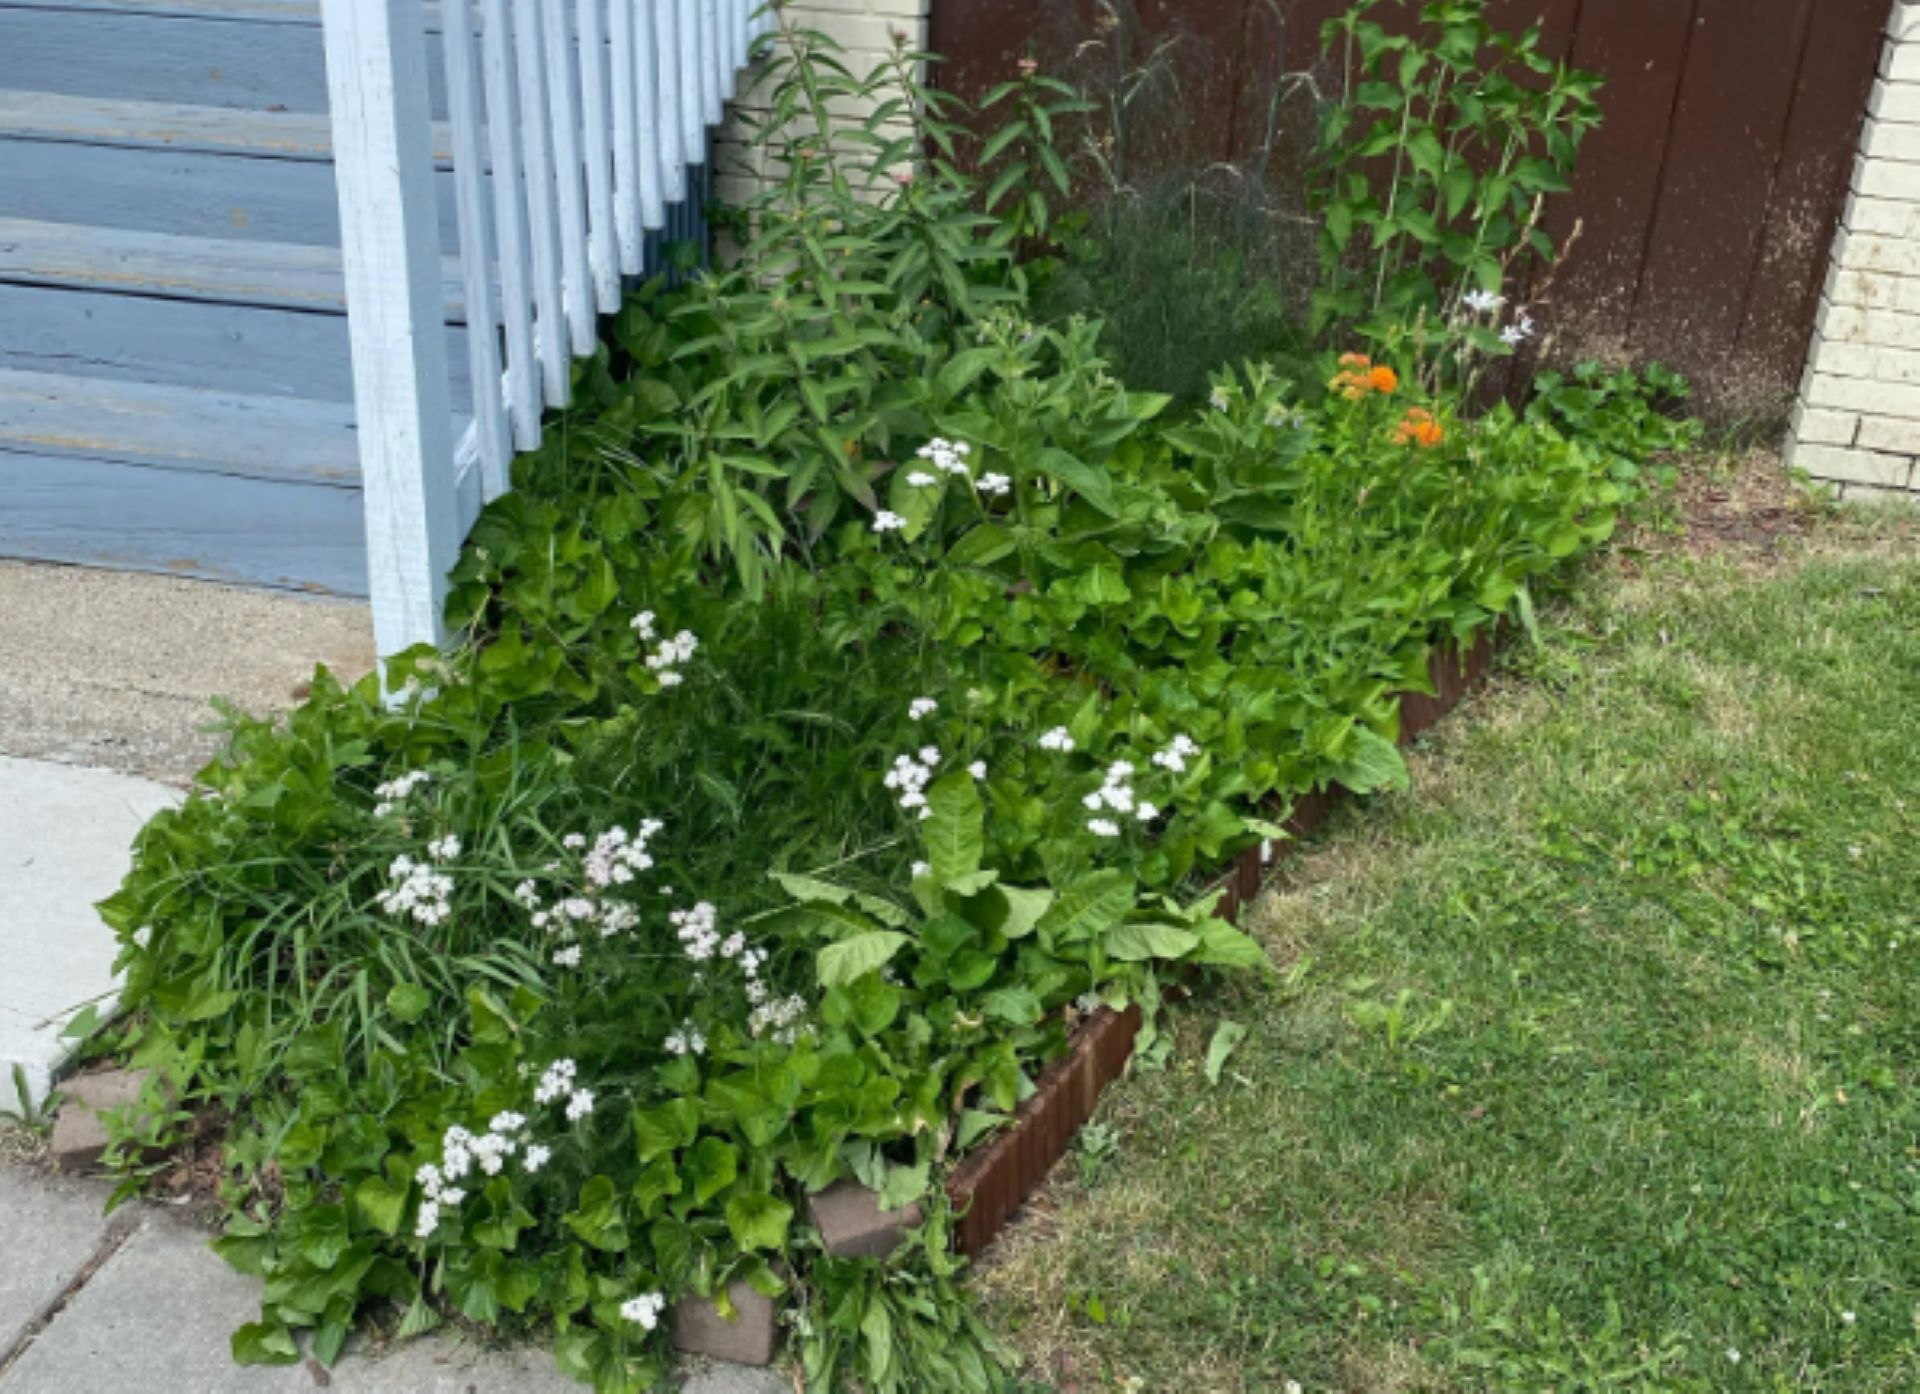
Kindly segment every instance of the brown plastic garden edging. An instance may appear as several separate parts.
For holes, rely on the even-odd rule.
[[[1066,1152],[1075,1133],[1091,1116],[1102,1090],[1125,1070],[1140,1023],[1140,1010],[1133,1006],[1122,1014],[1101,1008],[1078,1028],[1066,1053],[1041,1072],[1034,1094],[1019,1106],[1012,1126],[960,1163],[945,1185],[958,1216],[956,1241],[961,1252],[972,1257],[985,1250]],[[1452,641],[1430,649],[1428,668],[1433,694],[1407,692],[1400,695],[1400,741],[1410,743],[1457,705],[1489,672],[1495,646],[1492,634],[1483,630],[1465,650]],[[1292,851],[1292,842],[1246,849],[1228,866],[1215,885],[1224,892],[1219,913],[1232,924],[1257,895],[1273,862]],[[1299,796],[1285,825],[1295,840],[1323,824],[1339,801],[1339,790],[1328,790]]]

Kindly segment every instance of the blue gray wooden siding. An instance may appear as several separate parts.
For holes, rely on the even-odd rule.
[[[0,555],[130,568],[361,596],[367,585],[322,41],[313,0],[0,0]],[[446,309],[447,361],[458,436],[472,401],[437,6],[426,7]],[[668,231],[650,237],[648,264],[657,266],[665,238],[699,234],[697,209],[681,207]]]

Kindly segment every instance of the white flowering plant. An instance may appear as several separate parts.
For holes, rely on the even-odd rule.
[[[753,208],[738,268],[640,291],[614,320],[610,350],[582,373],[579,402],[476,525],[451,580],[452,650],[404,654],[352,689],[324,674],[284,723],[239,718],[195,795],[142,832],[128,883],[101,908],[121,937],[125,1014],[110,1047],[169,1076],[183,1104],[224,1119],[226,1256],[266,1280],[262,1318],[235,1336],[243,1360],[333,1359],[358,1320],[414,1335],[448,1314],[551,1331],[562,1366],[605,1390],[641,1389],[662,1379],[672,1303],[725,1300],[729,1283],[805,1293],[819,1361],[915,1280],[952,1299],[924,1248],[912,1273],[824,1268],[805,1197],[848,1176],[938,1218],[942,1171],[1007,1120],[1086,1010],[1156,1002],[1166,973],[1260,967],[1260,946],[1219,920],[1205,883],[1229,855],[1280,835],[1289,799],[1337,784],[1362,793],[1403,783],[1395,693],[1425,685],[1431,645],[1519,616],[1561,562],[1599,544],[1635,484],[1632,464],[1587,439],[1624,413],[1571,396],[1527,419],[1424,391],[1387,360],[1346,354],[1302,382],[1266,365],[1215,371],[1207,403],[1185,414],[1114,379],[1093,322],[1032,323],[1008,227],[944,161],[860,198],[822,134],[830,105],[898,89],[916,140],[943,149],[966,138],[902,46],[879,79],[854,79],[818,36],[799,36],[799,58],[776,67],[772,125],[788,178]],[[936,1367],[932,1347],[979,1333],[939,1311],[897,1388],[938,1387],[979,1350]],[[868,127],[869,174],[902,156],[891,124]]]

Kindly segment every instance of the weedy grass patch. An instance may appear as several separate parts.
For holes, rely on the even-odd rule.
[[[1063,1389],[1464,1389],[1903,1390],[1920,1383],[1920,1110],[1915,1089],[1920,998],[1920,763],[1920,566],[1909,521],[1851,514],[1815,523],[1758,567],[1744,549],[1697,552],[1673,535],[1593,568],[1575,596],[1508,658],[1509,681],[1433,737],[1411,790],[1338,822],[1246,921],[1282,964],[1275,981],[1241,980],[1174,1017],[1169,1063],[1110,1092],[1100,1122],[1120,1144],[1096,1172],[1066,1178],[982,1281],[994,1321]],[[1206,1048],[1221,1017],[1247,1028],[1213,1085],[1206,1082]]]

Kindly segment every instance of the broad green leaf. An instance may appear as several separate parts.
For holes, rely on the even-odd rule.
[[[395,1019],[404,1024],[413,1024],[424,1016],[431,1004],[432,998],[425,988],[415,983],[400,983],[391,988],[386,997],[387,1007]]]
[[[1349,758],[1335,769],[1334,777],[1353,792],[1365,794],[1384,789],[1404,790],[1410,786],[1410,775],[1403,756],[1393,743],[1370,728],[1362,726],[1354,728]]]
[[[1156,959],[1177,960],[1199,945],[1200,939],[1194,932],[1164,923],[1146,922],[1121,924],[1106,937],[1106,951],[1115,961],[1134,962]]]
[[[702,1137],[685,1158],[685,1169],[693,1181],[696,1201],[702,1204],[735,1182],[738,1166],[738,1150],[732,1145],[714,1136]]]
[[[1194,928],[1200,942],[1190,961],[1203,965],[1240,969],[1264,968],[1270,963],[1258,941],[1218,919],[1210,918],[1199,922]]]
[[[887,1212],[900,1210],[920,1199],[929,1190],[930,1172],[927,1163],[911,1166],[896,1166],[889,1169],[885,1183],[879,1191],[877,1201],[880,1211]]]
[[[259,1322],[246,1324],[233,1332],[229,1343],[234,1361],[241,1365],[284,1365],[297,1363],[300,1357],[298,1349],[287,1326],[281,1322]]]
[[[984,809],[975,780],[963,770],[948,775],[935,782],[926,794],[930,815],[924,822],[922,831],[933,878],[944,886],[979,871],[984,844],[983,829]]]
[[[876,930],[855,935],[820,950],[817,961],[817,971],[820,984],[827,988],[848,986],[859,978],[884,966],[909,942],[907,935],[887,930]]]
[[[1247,1027],[1232,1021],[1222,1021],[1216,1029],[1209,1044],[1204,1067],[1206,1076],[1210,1084],[1217,1085],[1227,1059],[1247,1034]]]
[[[845,905],[852,897],[852,891],[806,875],[778,872],[770,873],[771,878],[795,900],[804,903],[813,903],[833,905]]]
[[[1042,471],[1068,486],[1095,508],[1110,517],[1119,517],[1119,510],[1114,497],[1112,477],[1104,467],[1087,463],[1060,449],[1050,447],[1039,451],[1036,462]]]
[[[697,1102],[691,1098],[681,1097],[651,1108],[634,1111],[633,1120],[639,1161],[644,1164],[659,1156],[673,1152],[692,1143],[697,1133],[700,1114]]]
[[[373,1227],[390,1236],[396,1234],[400,1227],[409,1195],[408,1187],[392,1185],[381,1177],[366,1177],[354,1190],[355,1207],[362,1218]]]
[[[1135,888],[1131,877],[1116,869],[1104,869],[1084,877],[1062,890],[1037,923],[1036,930],[1056,946],[1075,944],[1104,933],[1132,909],[1135,902]]]
[[[772,1195],[750,1194],[736,1197],[727,1204],[726,1216],[729,1229],[737,1243],[744,1249],[778,1251],[784,1248],[793,1213],[790,1205]]]

